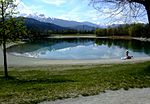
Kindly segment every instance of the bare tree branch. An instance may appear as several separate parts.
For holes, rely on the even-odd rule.
[[[145,16],[146,12],[147,14],[149,22],[150,20],[150,1],[146,0],[90,0],[90,5],[91,5],[97,10],[102,13],[106,14],[110,14],[110,16],[108,17],[114,18],[112,17],[117,17],[118,15],[122,15],[123,18],[122,19],[124,18],[124,20],[128,20],[128,19],[132,21],[134,19],[135,21],[137,17],[138,18],[144,16]]]

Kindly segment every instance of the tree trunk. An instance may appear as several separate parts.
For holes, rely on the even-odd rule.
[[[3,50],[4,62],[4,70],[5,78],[8,78],[7,63],[7,59],[6,48],[6,38],[5,33],[5,29],[4,25],[5,27],[4,23],[5,25],[4,21],[5,23],[4,10],[5,12],[4,5],[4,1],[2,0],[1,3],[1,9],[0,7],[2,14],[1,13],[2,19],[2,25],[3,23],[2,33],[3,41],[2,39],[3,43],[2,42],[3,46]]]
[[[3,43],[2,42],[3,46],[3,50],[4,64],[4,73],[6,78],[8,78],[7,64],[7,60],[6,47],[6,41],[5,30],[4,25],[5,27],[4,22],[5,22],[4,11],[4,3],[5,2],[1,1],[2,5],[1,6],[2,15],[1,13],[2,17],[2,25],[3,23],[2,33],[3,41],[2,39]]]
[[[3,50],[4,62],[4,73],[6,78],[8,78],[7,63],[7,59],[6,48],[6,42],[4,36],[3,39]]]

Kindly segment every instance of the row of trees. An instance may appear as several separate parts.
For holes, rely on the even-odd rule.
[[[34,41],[35,39],[39,39],[51,36],[54,36],[55,34],[59,35],[58,34],[64,35],[77,34],[94,34],[95,30],[88,30],[90,31],[86,30],[88,31],[84,30],[79,30],[81,31],[77,30],[70,29],[60,30],[53,31],[51,30],[39,30],[35,29],[31,28],[33,29],[28,29],[27,33],[28,34],[23,37],[26,39],[30,39],[28,40]]]
[[[94,31],[96,30],[77,30],[73,29],[69,29],[67,30],[57,31],[53,31],[52,34],[94,34]]]
[[[109,27],[104,29],[100,28],[96,29],[95,33],[96,33],[97,36],[125,36],[140,37],[150,37],[150,29],[148,24],[142,24],[138,23],[140,24],[132,24],[128,25],[130,24],[115,26],[117,27]]]

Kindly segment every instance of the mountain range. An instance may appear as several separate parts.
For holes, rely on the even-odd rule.
[[[68,29],[68,28],[63,27],[50,23],[41,22],[32,18],[25,18],[25,23],[26,27],[30,30],[43,31],[49,31],[47,30],[56,31],[60,31]]]
[[[58,25],[58,29],[67,29],[67,28],[76,30],[81,31],[88,31],[95,30],[95,29],[100,27],[99,25],[89,22],[82,22],[72,21],[60,19],[55,18],[45,17],[45,16],[41,14],[42,15],[34,15],[36,14],[32,15],[31,14],[29,15],[28,15],[25,17],[29,19],[28,21],[27,19],[26,23],[27,21],[29,26],[29,20],[31,20],[30,21],[31,24],[33,24],[33,22],[37,24],[38,25],[44,25],[43,27],[47,26],[46,27],[48,28],[48,26],[52,28],[53,28],[52,31],[55,27],[55,30]],[[37,25],[36,27],[38,27]],[[37,23],[38,22],[40,23]]]

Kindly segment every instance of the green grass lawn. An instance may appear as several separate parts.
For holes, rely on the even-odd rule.
[[[9,71],[10,78],[8,79],[3,78],[3,72],[1,67],[0,69],[0,102],[2,103],[23,104],[34,104],[43,101],[48,100],[52,100],[81,96],[79,95],[86,96],[93,95],[97,94],[106,90],[117,90],[123,88],[127,90],[130,88],[141,88],[150,87],[150,62],[145,62],[143,63],[130,64],[106,65],[95,65],[95,67],[87,67],[81,66],[81,70],[80,68],[76,69],[64,70],[48,70],[52,68],[50,67],[52,66],[46,67],[26,67],[8,68],[12,71]]]

